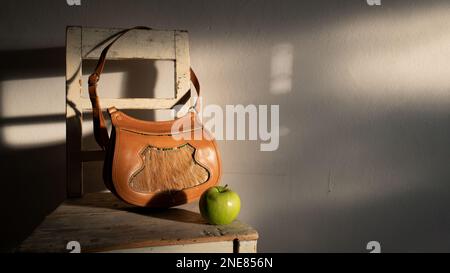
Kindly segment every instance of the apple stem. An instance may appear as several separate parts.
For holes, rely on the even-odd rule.
[[[228,184],[226,184],[221,191],[221,193],[225,192],[228,188]]]

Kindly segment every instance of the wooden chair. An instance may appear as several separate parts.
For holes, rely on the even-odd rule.
[[[189,204],[178,208],[161,211],[156,211],[143,208],[136,208],[123,203],[109,193],[101,193],[83,194],[83,163],[94,161],[103,160],[103,151],[82,151],[82,129],[83,113],[91,109],[91,104],[84,89],[88,87],[82,80],[82,64],[85,59],[98,59],[103,48],[108,40],[122,29],[108,29],[77,27],[67,27],[66,59],[67,129],[67,192],[69,199],[47,218],[19,248],[18,252],[64,252],[69,241],[79,243],[83,252],[256,252],[258,233],[251,227],[238,221],[228,226],[211,226],[204,221],[198,212],[198,204]],[[126,59],[145,59],[170,60],[175,62],[175,97],[170,99],[142,98],[101,99],[101,104],[104,109],[114,106],[120,109],[170,109],[189,93],[190,87],[190,69],[188,32],[175,30],[169,31],[136,29],[128,33],[111,48],[108,58],[117,60]]]

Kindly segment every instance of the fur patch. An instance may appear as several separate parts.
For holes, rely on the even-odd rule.
[[[131,177],[129,184],[132,190],[143,193],[148,193],[166,191],[181,190],[193,187],[204,183],[208,181],[210,176],[209,171],[195,160],[195,148],[188,144],[175,148],[162,149],[149,146],[140,153],[143,163],[142,167]]]

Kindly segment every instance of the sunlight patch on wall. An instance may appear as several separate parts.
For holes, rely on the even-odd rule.
[[[288,93],[292,91],[293,83],[294,56],[294,49],[292,44],[288,43],[281,43],[274,46],[272,50],[271,70],[270,92],[273,94],[284,94]]]
[[[449,9],[436,6],[406,12],[398,11],[388,13],[356,16],[322,30],[318,37],[318,45],[316,58],[327,60],[321,67],[321,74],[326,75],[329,89],[340,93],[334,93],[338,98],[352,102],[355,96],[364,96],[391,103],[395,101],[399,103],[404,100],[417,102],[421,104],[429,102],[438,103],[450,103],[448,92],[450,85],[450,46],[450,32]]]
[[[61,114],[65,114],[65,81],[63,77],[50,77],[48,78],[22,79],[18,80],[8,80],[0,82],[0,114],[2,118],[12,118],[36,116]]]
[[[65,90],[63,77],[47,77],[49,78],[33,79],[7,80],[0,83],[0,137],[1,145],[5,146],[10,149],[26,149],[46,146],[59,145],[65,143]]]
[[[63,144],[65,141],[65,122],[49,122],[51,123],[41,124],[17,125],[8,125],[1,128],[1,132],[2,140],[9,148],[18,149],[25,149],[41,147],[50,146],[58,144]]]

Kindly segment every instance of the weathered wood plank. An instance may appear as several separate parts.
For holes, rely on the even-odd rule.
[[[239,244],[239,249],[235,252],[240,253],[257,253],[257,240],[250,240],[246,241],[240,241]]]
[[[163,99],[141,98],[123,98],[119,99],[111,98],[101,98],[100,102],[103,109],[106,109],[113,106],[121,110],[126,109],[131,109],[154,110],[160,110],[169,109],[178,101],[175,99]],[[85,98],[80,99],[80,104],[83,111],[92,109],[92,106],[90,100]]]
[[[142,248],[132,249],[128,249],[109,251],[103,253],[234,253],[234,242],[228,241],[224,241],[222,242],[217,242],[203,243],[180,245],[176,245],[153,247]],[[239,253],[257,253],[257,241],[244,241],[240,250]]]
[[[87,194],[83,199],[68,200],[49,216],[45,220],[21,246],[18,252],[66,252],[65,247],[69,241],[79,241],[83,252],[128,251],[161,247],[187,245],[203,243],[232,242],[236,240],[241,241],[241,251],[250,251],[253,245],[256,250],[256,244],[250,244],[250,249],[245,242],[258,240],[258,234],[253,228],[239,221],[227,226],[216,226],[208,225],[201,217],[195,203],[176,208],[165,210],[159,210],[144,208],[137,208],[126,204],[118,200],[109,193],[99,193],[95,194]]]
[[[132,58],[137,59],[151,59],[172,60],[176,59],[174,43],[174,31],[148,30],[136,29],[127,33],[112,46],[108,54],[108,59],[116,60],[121,59],[128,59]],[[82,53],[83,59],[98,59],[104,47],[111,41],[111,37],[123,29],[84,28],[83,27],[82,42]]]
[[[188,33],[183,31],[176,31],[175,34],[176,61],[175,66],[176,80],[175,82],[176,98],[180,99],[185,96],[190,89],[190,65],[189,42]]]

